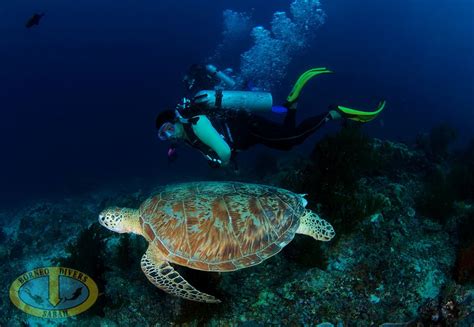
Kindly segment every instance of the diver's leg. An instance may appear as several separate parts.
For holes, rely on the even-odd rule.
[[[260,129],[270,129],[271,126],[267,127],[265,126],[276,124],[260,116],[246,112],[240,112],[227,121],[233,140],[233,148],[238,151],[248,150],[247,149],[253,146],[261,143],[259,139],[253,134]]]
[[[303,141],[331,119],[330,113],[325,113],[320,115],[312,117],[306,119],[295,128],[290,128],[284,125],[279,125],[258,116],[258,124],[254,125],[252,129],[249,131],[250,136],[255,143],[259,143],[274,149],[285,150],[289,150],[294,146],[303,143]]]
[[[297,127],[292,130],[290,135],[286,138],[281,140],[277,146],[278,147],[284,149],[291,148],[302,143],[310,136],[320,128],[328,121],[332,120],[332,117],[330,113],[325,113],[316,116],[310,117],[301,122]]]
[[[294,137],[289,138],[289,142],[291,142],[295,145],[302,143],[305,139],[321,127],[327,122],[332,120],[336,120],[344,118],[364,123],[372,120],[378,116],[383,110],[386,104],[386,101],[381,101],[378,105],[375,111],[363,111],[340,106],[331,106],[329,111],[320,115],[311,117],[306,119],[297,126],[293,131]]]
[[[284,119],[283,124],[286,128],[289,128],[294,129],[296,125],[296,109],[294,109],[288,108],[286,115]]]
[[[293,113],[286,119],[284,124],[280,124],[260,116],[253,116],[251,121],[249,121],[248,132],[245,138],[248,144],[256,145],[257,144],[262,144],[268,147],[276,149],[281,149],[280,144],[280,140],[292,135],[295,128],[295,124],[290,121],[294,120],[295,114]]]
[[[327,122],[333,119],[333,117],[330,112],[327,112],[316,116],[310,117],[304,120],[296,127],[294,131],[295,135],[307,135],[306,137],[310,135],[320,128],[321,127]]]

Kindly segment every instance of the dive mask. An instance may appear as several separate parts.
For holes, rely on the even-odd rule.
[[[158,137],[163,141],[169,140],[175,137],[175,125],[169,122],[165,122],[160,128],[158,132]]]

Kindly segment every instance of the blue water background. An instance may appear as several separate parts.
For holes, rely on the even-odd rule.
[[[290,1],[208,1],[152,1],[148,0],[94,1],[4,1],[0,7],[0,147],[2,151],[0,167],[0,205],[5,206],[33,198],[74,194],[135,179],[156,183],[193,179],[207,179],[208,167],[198,154],[190,150],[180,151],[180,159],[171,165],[167,162],[166,147],[157,140],[153,120],[160,109],[173,106],[182,94],[181,78],[190,64],[201,61],[211,55],[221,39],[223,9],[253,12],[254,23],[268,25],[274,10],[288,10]],[[418,133],[428,131],[435,124],[447,121],[459,129],[461,143],[473,137],[474,107],[473,77],[474,71],[474,3],[470,0],[412,0],[408,1],[378,0],[322,0],[323,6],[328,16],[326,24],[319,28],[313,45],[290,65],[287,79],[275,92],[275,99],[282,101],[299,72],[313,66],[327,66],[338,73],[311,83],[304,92],[300,107],[300,118],[320,112],[333,103],[369,108],[381,98],[389,100],[387,110],[379,120],[365,127],[372,136],[412,142]],[[39,27],[27,30],[23,24],[33,12],[47,13]],[[322,130],[295,151],[308,152],[319,136],[337,129],[333,126]],[[228,65],[238,65],[239,53],[225,56]],[[239,158],[249,161],[258,149]]]

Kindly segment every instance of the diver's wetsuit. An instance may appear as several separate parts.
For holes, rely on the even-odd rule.
[[[245,112],[241,112],[231,119],[226,121],[233,136],[233,148],[236,150],[245,150],[254,145],[258,144],[262,144],[274,149],[285,150],[289,150],[294,146],[301,144],[308,137],[328,121],[330,116],[326,113],[308,118],[296,126],[296,110],[288,110],[285,118],[283,124],[276,123],[263,117]]]
[[[233,111],[219,112],[213,111],[201,112],[196,108],[189,108],[186,113],[191,114],[186,117],[188,122],[183,124],[183,128],[185,135],[184,141],[190,146],[198,150],[207,158],[212,167],[232,162],[236,168],[236,154],[240,151],[245,150],[254,145],[261,144],[271,148],[286,151],[301,143],[330,119],[330,114],[326,113],[305,119],[302,123],[296,126],[296,110],[289,109],[282,125],[246,111]]]

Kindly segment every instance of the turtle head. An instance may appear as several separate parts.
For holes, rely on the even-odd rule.
[[[112,231],[120,233],[139,233],[140,229],[139,217],[139,213],[137,209],[124,208],[113,207],[103,210],[99,215],[99,223],[103,226]]]

